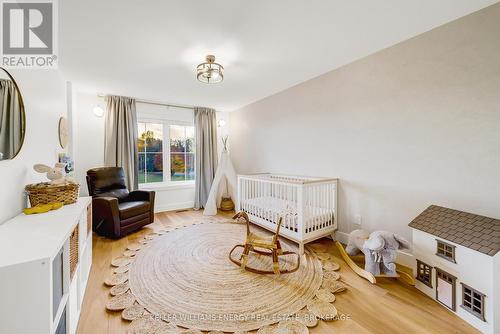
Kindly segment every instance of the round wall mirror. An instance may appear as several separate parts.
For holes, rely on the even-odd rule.
[[[25,109],[21,93],[15,81],[8,71],[0,67],[0,160],[6,160],[13,159],[20,151],[24,141],[26,121],[25,118]]]

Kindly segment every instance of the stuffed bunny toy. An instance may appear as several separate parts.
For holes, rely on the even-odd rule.
[[[65,167],[66,163],[56,163],[54,168],[41,164],[36,164],[33,166],[34,170],[40,173],[46,173],[46,177],[49,179],[51,184],[63,184],[69,182],[73,183],[74,181],[73,179],[66,176]]]
[[[375,231],[370,234],[363,230],[353,230],[349,236],[349,241],[345,251],[351,256],[355,255],[361,251],[365,254],[365,270],[370,272],[374,275],[378,275],[382,274],[393,277],[397,276],[395,263],[398,249],[409,249],[410,245],[409,242],[400,236],[391,232],[383,231]]]

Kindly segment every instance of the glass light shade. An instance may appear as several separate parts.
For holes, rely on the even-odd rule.
[[[222,65],[215,63],[215,57],[209,54],[206,58],[206,62],[202,63],[197,66],[197,78],[200,82],[207,83],[217,83],[223,81],[224,77],[223,72],[224,69]]]
[[[98,117],[102,117],[104,114],[104,109],[100,106],[99,105],[95,107],[94,106],[93,111],[94,115]]]

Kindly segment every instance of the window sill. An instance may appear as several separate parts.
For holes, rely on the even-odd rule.
[[[183,182],[179,181],[179,182],[154,183],[148,184],[139,184],[139,189],[142,190],[169,190],[186,189],[190,189],[195,187],[195,182],[193,181],[187,181]]]

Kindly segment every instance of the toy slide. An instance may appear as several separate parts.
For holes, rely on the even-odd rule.
[[[362,277],[366,279],[373,284],[376,284],[376,278],[399,278],[401,279],[410,285],[415,285],[415,281],[414,277],[410,274],[404,271],[397,269],[398,276],[377,275],[376,276],[357,265],[350,257],[345,250],[343,246],[340,242],[336,241],[336,245],[342,257],[349,267],[357,274]]]

